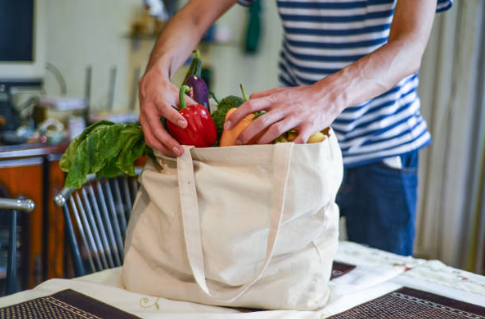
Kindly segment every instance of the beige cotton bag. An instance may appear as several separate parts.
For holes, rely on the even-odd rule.
[[[149,159],[140,177],[141,185],[128,227],[122,281],[127,290],[150,295],[205,304],[255,308],[311,310],[323,307],[327,301],[329,293],[327,286],[338,241],[338,208],[334,200],[342,179],[343,169],[341,152],[332,130],[330,136],[318,144],[300,144],[286,143],[216,148],[195,148],[184,146],[184,155],[176,159],[157,154],[157,163]]]

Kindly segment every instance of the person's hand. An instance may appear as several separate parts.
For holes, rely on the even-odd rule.
[[[161,117],[182,128],[187,127],[187,122],[182,115],[178,112],[176,108],[179,104],[179,89],[171,83],[169,79],[160,72],[156,65],[150,67],[139,82],[139,95],[141,112],[140,115],[140,121],[144,134],[147,145],[162,152],[167,155],[174,156],[179,156],[183,154],[183,150],[180,145],[164,128],[161,121]],[[196,104],[193,100],[186,96],[186,101],[188,106]]]
[[[311,135],[328,127],[341,112],[343,108],[338,102],[338,95],[328,86],[318,82],[311,86],[303,86],[287,88],[280,88],[254,93],[250,96],[250,100],[241,105],[228,119],[225,125],[225,129],[230,129],[243,118],[249,114],[266,109],[267,113],[254,120],[239,136],[237,144],[246,144],[259,134],[262,134],[256,142],[259,144],[266,144],[271,142],[284,133],[291,129],[293,129],[298,132],[298,137],[293,141],[296,143],[305,143]]]

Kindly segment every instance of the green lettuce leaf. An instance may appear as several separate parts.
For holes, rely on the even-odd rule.
[[[121,173],[120,169],[116,166],[117,157],[113,157],[113,158],[109,160],[106,164],[100,171],[96,172],[96,175],[98,179],[104,177],[108,178],[112,178],[117,176],[121,174]]]
[[[116,162],[116,166],[122,173],[133,176],[135,173],[134,161],[138,158],[146,154],[146,144],[144,139],[144,135],[141,127],[134,124],[131,124],[122,131],[120,139],[123,141],[123,145],[121,149]]]
[[[61,170],[65,172],[69,172],[73,161],[76,155],[77,150],[82,141],[83,141],[92,133],[96,132],[96,131],[110,126],[116,124],[109,121],[104,120],[94,123],[88,127],[78,136],[72,141],[67,149],[64,153],[60,161],[60,166]]]
[[[77,189],[81,187],[87,180],[88,174],[96,174],[97,178],[105,177],[110,178],[115,177],[121,174],[131,175],[135,175],[135,167],[134,162],[140,157],[146,155],[153,156],[153,150],[146,145],[143,132],[140,126],[134,123],[128,124],[121,124],[104,121],[100,121],[90,126],[77,138],[73,140],[61,159],[62,170],[68,173],[65,182],[65,187]]]
[[[88,134],[85,139],[81,141],[77,148],[66,179],[65,186],[69,188],[80,188],[87,180],[87,175],[98,172],[104,168],[108,161],[117,156],[121,149],[122,143],[120,137],[122,129],[127,125],[124,124],[115,124],[100,128]]]

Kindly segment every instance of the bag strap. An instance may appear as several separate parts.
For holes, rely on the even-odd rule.
[[[198,207],[198,203],[191,152],[191,146],[183,146],[184,150],[184,154],[177,158],[178,178],[182,216],[182,221],[186,247],[188,256],[188,260],[195,280],[204,293],[219,301],[232,302],[241,295],[258,280],[262,277],[272,258],[281,224],[284,207],[286,191],[290,167],[290,160],[294,143],[280,143],[274,145],[273,161],[274,169],[273,179],[274,181],[273,208],[270,218],[270,226],[268,234],[266,253],[266,257],[263,265],[257,274],[251,279],[243,285],[231,288],[225,288],[223,292],[215,293],[208,287],[205,275],[204,260],[201,238],[201,219]]]

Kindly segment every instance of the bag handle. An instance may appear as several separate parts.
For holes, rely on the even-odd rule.
[[[262,277],[272,258],[281,224],[284,207],[286,191],[290,167],[290,160],[294,143],[280,143],[274,145],[273,161],[274,169],[273,179],[274,181],[273,210],[270,217],[270,228],[268,234],[266,256],[263,266],[255,276],[243,285],[232,288],[226,288],[223,292],[218,294],[211,291],[207,284],[205,274],[203,250],[202,250],[200,217],[191,152],[192,146],[183,146],[184,150],[184,154],[177,158],[178,178],[182,216],[182,221],[188,259],[195,280],[204,293],[219,301],[230,302],[234,301],[258,280]]]

